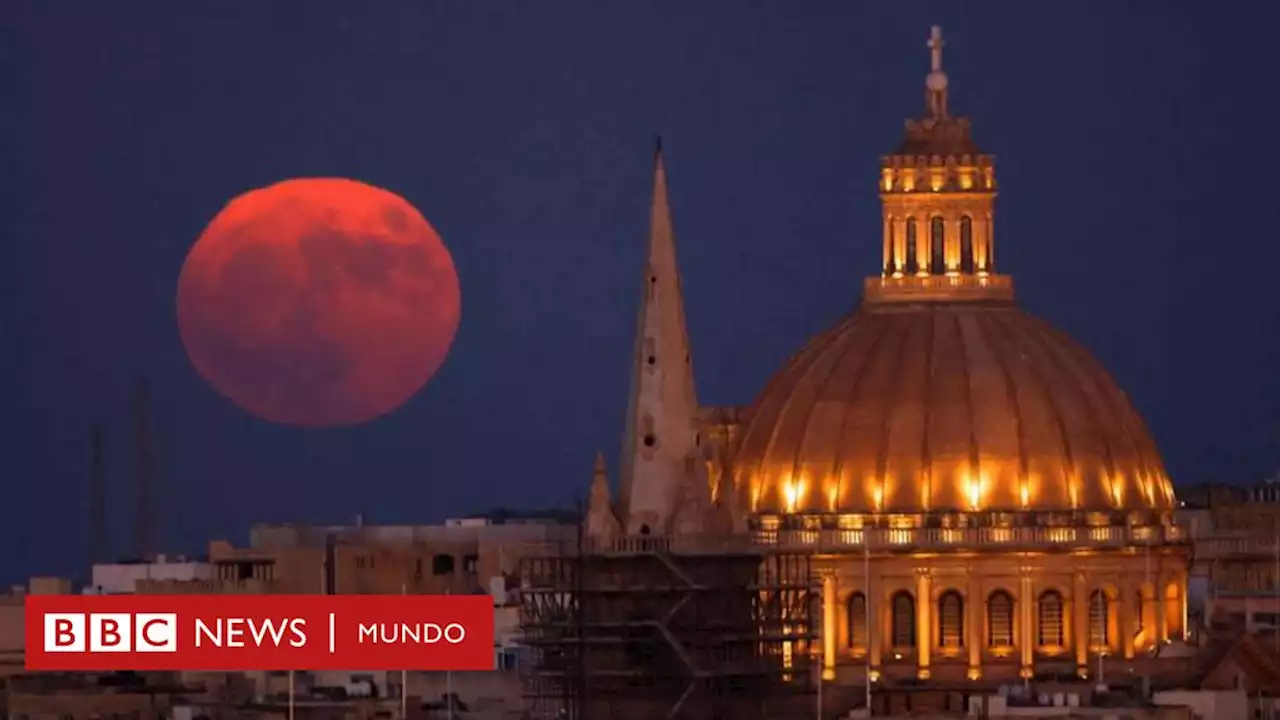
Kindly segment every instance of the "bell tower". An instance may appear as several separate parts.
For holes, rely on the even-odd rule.
[[[924,116],[906,121],[904,140],[893,154],[882,157],[880,185],[883,212],[882,277],[867,279],[864,298],[869,302],[946,300],[1013,300],[1012,278],[995,274],[994,205],[996,186],[993,156],[982,151],[973,140],[970,119],[952,116],[949,104],[949,80],[943,69],[943,42],[941,28],[933,25],[930,40],[931,70],[926,77]]]

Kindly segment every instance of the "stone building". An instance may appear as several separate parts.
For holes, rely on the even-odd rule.
[[[883,208],[881,275],[866,279],[857,310],[814,338],[782,367],[748,408],[711,408],[698,405],[661,148],[656,159],[649,237],[626,431],[616,493],[598,461],[586,525],[590,541],[600,548],[660,537],[673,551],[737,539],[765,552],[805,552],[818,573],[810,600],[820,622],[822,676],[837,687],[879,682],[994,683],[1049,674],[1080,676],[1126,670],[1164,644],[1182,640],[1187,629],[1188,550],[1174,517],[1176,498],[1156,447],[1136,409],[1102,366],[1060,330],[1018,308],[1012,277],[997,270],[995,158],[976,142],[970,121],[952,112],[939,28],[934,28],[923,116],[907,121],[903,142],[881,161],[878,186]]]

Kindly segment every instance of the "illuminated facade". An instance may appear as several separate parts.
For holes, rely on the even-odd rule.
[[[994,159],[974,143],[969,120],[951,115],[939,28],[933,30],[924,117],[907,121],[905,142],[882,162],[879,187],[883,205],[882,274],[865,282],[861,307],[794,355],[748,408],[698,408],[661,155],[657,163],[649,245],[619,497],[612,499],[602,463],[598,462],[586,528],[594,542],[619,543],[633,536],[657,536],[691,548],[715,538],[739,538],[757,547],[809,551],[820,574],[810,601],[820,608],[823,676],[842,685],[882,679],[1003,680],[1049,673],[1093,674],[1102,659],[1122,667],[1187,632],[1188,551],[1173,515],[1177,504],[1158,452],[1136,410],[1104,369],[1066,335],[1017,308],[1012,279],[996,271]]]

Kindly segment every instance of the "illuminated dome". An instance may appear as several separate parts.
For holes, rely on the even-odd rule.
[[[1008,508],[1037,510],[1171,507],[1174,499],[1158,453],[1138,413],[1101,365],[1067,336],[1009,303],[934,302],[904,305],[870,303],[807,345],[769,384],[757,400],[737,452],[736,474],[756,512],[917,512]]]
[[[1017,309],[1011,277],[995,272],[994,218],[995,161],[973,141],[970,120],[950,114],[939,27],[931,37],[932,71],[926,83],[925,117],[907,120],[904,142],[881,162],[880,189],[883,211],[882,274],[866,281],[861,309],[810,343],[770,383],[755,404],[738,442],[733,471],[738,502],[759,513],[966,512],[981,510],[1119,510],[1171,508],[1175,500],[1158,453],[1138,413],[1108,374],[1084,349],[1047,324]]]

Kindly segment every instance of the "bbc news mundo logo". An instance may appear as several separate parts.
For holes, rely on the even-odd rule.
[[[493,670],[494,608],[492,598],[482,595],[232,596],[28,596],[25,600],[27,670],[211,670],[340,670],[356,667],[374,670]]]

